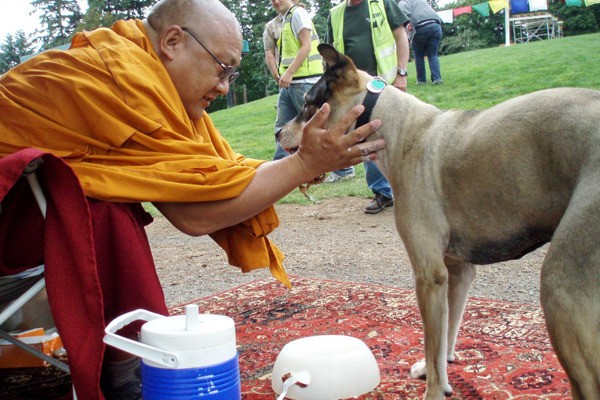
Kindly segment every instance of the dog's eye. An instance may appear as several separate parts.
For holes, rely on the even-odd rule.
[[[315,107],[311,105],[305,105],[302,110],[302,116],[303,120],[307,121],[310,120],[315,113]]]

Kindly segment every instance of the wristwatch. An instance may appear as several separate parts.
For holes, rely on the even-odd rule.
[[[401,76],[407,76],[408,74],[406,69],[401,68],[397,70],[397,74]]]

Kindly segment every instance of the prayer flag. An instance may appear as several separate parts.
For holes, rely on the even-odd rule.
[[[525,13],[529,12],[529,7],[528,0],[510,0],[510,10],[511,14],[516,14]]]
[[[441,19],[444,23],[452,23],[453,21],[453,14],[452,10],[442,10],[444,11],[439,11],[437,12]],[[506,0],[501,0],[504,1],[508,1]]]
[[[462,7],[454,8],[453,11],[453,16],[456,17],[463,14],[470,13],[468,14],[472,13],[472,7],[470,6],[464,6]]]
[[[482,3],[476,4],[472,6],[473,10],[477,12],[482,16],[485,17],[489,17],[490,13],[490,10],[488,2],[486,2]]]
[[[548,9],[547,2],[546,0],[529,0],[529,11],[531,12],[541,10],[546,10]]]
[[[566,0],[566,6],[569,6],[582,7],[582,0]]]
[[[492,0],[488,2],[488,3],[494,14],[498,12],[503,9],[507,8],[508,6],[508,0]]]
[[[600,0],[585,0],[586,6],[589,6],[595,4],[600,4]]]

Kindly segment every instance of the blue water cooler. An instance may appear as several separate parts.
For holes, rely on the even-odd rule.
[[[234,400],[241,399],[241,388],[238,359],[236,346],[234,321],[227,316],[210,314],[199,314],[197,305],[187,305],[185,309],[185,315],[167,317],[144,310],[137,310],[118,317],[106,327],[105,343],[132,354],[141,357],[142,387],[142,396],[144,400],[190,400],[195,399],[218,400]],[[140,341],[131,340],[116,334],[119,329],[137,320],[147,321],[142,327]]]

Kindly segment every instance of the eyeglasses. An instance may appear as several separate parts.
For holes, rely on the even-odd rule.
[[[186,32],[194,38],[213,58],[220,66],[223,70],[219,75],[219,80],[223,81],[227,80],[230,85],[239,77],[239,73],[234,66],[228,65],[224,63],[212,52],[207,48],[189,28],[185,27],[181,27],[182,30]]]

